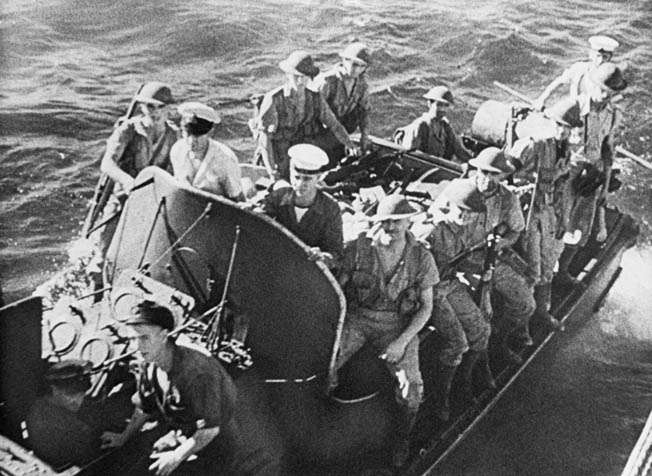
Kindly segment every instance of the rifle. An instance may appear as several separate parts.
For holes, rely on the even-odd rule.
[[[476,301],[485,320],[490,321],[493,316],[493,309],[491,303],[491,296],[493,273],[496,265],[497,253],[496,245],[497,239],[500,235],[498,230],[501,225],[497,225],[492,232],[487,235],[485,256],[481,278],[476,294]]]
[[[97,229],[94,225],[105,207],[113,192],[116,183],[106,174],[102,174],[96,186],[89,210],[82,229],[82,236],[87,239],[91,233]],[[138,89],[133,97],[125,115],[115,123],[117,124],[124,120],[131,118],[135,111],[137,103],[136,98],[146,83],[141,83]]]

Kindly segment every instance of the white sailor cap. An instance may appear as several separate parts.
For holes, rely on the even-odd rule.
[[[592,50],[603,52],[612,53],[619,47],[619,42],[612,38],[607,36],[601,35],[597,35],[589,37],[589,43]]]
[[[328,156],[324,150],[312,144],[296,144],[288,149],[288,154],[290,158],[290,164],[295,171],[305,174],[316,174],[321,172],[322,168],[329,163]]]
[[[182,117],[184,116],[195,117],[218,125],[221,121],[220,115],[212,108],[204,104],[197,102],[185,102],[178,106],[178,111]]]

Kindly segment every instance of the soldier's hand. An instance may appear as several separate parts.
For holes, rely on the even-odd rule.
[[[345,149],[347,155],[350,156],[359,157],[361,154],[361,148],[353,145],[345,148],[347,149]]]
[[[400,338],[391,342],[386,349],[384,353],[379,356],[382,360],[384,360],[389,363],[394,364],[398,363],[403,357],[407,344],[404,344]]]
[[[100,438],[101,444],[101,449],[105,449],[118,448],[124,446],[127,440],[123,433],[118,433],[107,431],[102,434]]]
[[[153,472],[158,476],[168,476],[175,470],[176,470],[183,461],[180,455],[175,451],[167,451],[159,453],[153,452],[149,458],[156,460],[148,467],[149,471]]]

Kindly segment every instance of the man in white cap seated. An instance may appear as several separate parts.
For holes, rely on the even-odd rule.
[[[242,189],[240,167],[235,153],[227,146],[211,138],[210,134],[214,127],[221,122],[220,116],[212,107],[196,102],[185,102],[178,107],[181,119],[182,138],[174,144],[170,153],[174,176],[179,180],[202,190],[237,201],[244,201],[244,196]]]
[[[364,150],[368,144],[368,116],[370,111],[369,88],[365,74],[371,62],[370,54],[365,44],[357,42],[351,44],[340,53],[341,62],[330,70],[318,75],[315,80],[315,89],[320,91],[338,120],[345,128],[349,134],[360,128],[360,143]],[[331,141],[334,146],[326,150],[332,165],[336,165],[338,159],[344,156],[344,148],[331,133]]]
[[[339,356],[336,364],[339,369],[360,349],[368,342],[376,351],[396,380],[396,399],[401,409],[401,417],[396,433],[397,439],[394,454],[394,466],[401,467],[409,456],[408,438],[416,420],[416,416],[423,397],[423,382],[419,366],[419,332],[431,317],[433,305],[433,288],[440,280],[433,256],[423,244],[417,240],[409,230],[412,217],[417,213],[404,196],[393,194],[380,199],[376,213],[370,220],[375,224],[367,233],[363,233],[346,248],[340,283],[347,298],[347,314],[345,319]]]
[[[502,315],[495,317],[494,322],[498,345],[497,350],[500,357],[510,363],[518,364],[522,362],[520,356],[511,349],[515,337],[519,344],[533,345],[528,329],[529,321],[535,310],[533,292],[527,277],[513,267],[501,254],[507,253],[516,242],[525,228],[525,221],[518,198],[501,182],[514,172],[514,167],[507,161],[503,152],[494,146],[485,149],[475,158],[468,163],[477,170],[476,174],[469,178],[454,180],[451,184],[471,182],[477,187],[485,201],[486,211],[475,215],[465,227],[469,234],[468,243],[480,243],[499,226],[504,228],[496,245],[499,258],[493,274],[493,290],[503,298],[504,303]],[[479,275],[484,272],[484,253],[474,253],[460,264],[459,269],[464,272]]]
[[[271,190],[264,199],[262,206],[264,212],[275,219],[293,233],[307,245],[312,248],[311,259],[321,259],[331,268],[337,267],[342,257],[343,243],[343,228],[340,208],[336,201],[329,195],[318,187],[323,168],[328,164],[328,156],[321,148],[310,144],[298,144],[289,148],[288,153],[290,160],[290,177],[291,187],[281,187]]]
[[[543,110],[546,101],[557,88],[563,85],[570,85],[570,96],[576,98],[580,93],[579,87],[582,77],[590,71],[611,60],[614,52],[619,46],[619,42],[610,37],[602,35],[590,36],[588,41],[590,46],[589,55],[589,60],[576,62],[567,69],[558,77],[550,83],[535,102],[536,109]]]
[[[467,163],[471,155],[452,128],[446,114],[450,106],[454,104],[454,99],[450,89],[444,86],[435,86],[422,96],[427,99],[429,110],[406,127],[396,130],[395,141],[407,149],[416,149],[428,154],[463,163]]]
[[[347,150],[357,154],[357,149],[350,139],[346,130],[337,119],[321,94],[306,87],[319,72],[319,68],[315,66],[311,54],[299,50],[292,53],[284,60],[279,63],[280,68],[286,73],[286,84],[269,92],[263,98],[257,117],[252,122],[252,128],[258,142],[257,152],[271,175],[285,179],[289,179],[289,161],[288,150],[292,145],[302,143],[319,143],[327,127]]]

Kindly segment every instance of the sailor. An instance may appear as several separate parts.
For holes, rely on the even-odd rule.
[[[321,92],[338,121],[342,124],[349,134],[355,132],[359,127],[360,135],[360,143],[363,150],[368,147],[368,118],[370,110],[369,88],[366,78],[366,72],[372,61],[367,46],[363,43],[357,42],[351,44],[340,53],[341,62],[332,69],[317,76],[314,83],[314,87]],[[344,156],[344,147],[337,140],[330,130],[327,142],[333,146],[326,149],[331,166],[337,165],[337,161]]]
[[[156,81],[146,83],[134,97],[139,114],[121,121],[108,139],[105,152],[101,162],[101,171],[110,177],[115,183],[112,197],[103,211],[103,219],[119,214],[128,194],[133,187],[136,175],[145,167],[155,165],[171,173],[170,150],[179,137],[179,129],[168,119],[169,107],[174,101],[170,88],[161,82]],[[110,242],[117,225],[117,220],[113,220],[102,228],[99,238],[102,257]]]
[[[346,130],[339,122],[320,93],[307,88],[309,81],[319,73],[319,68],[315,66],[311,55],[304,51],[295,51],[278,65],[286,74],[286,84],[269,92],[264,96],[258,113],[252,124],[252,129],[257,137],[258,147],[257,152],[270,173],[279,178],[289,179],[289,158],[287,152],[290,146],[300,143],[318,143],[324,138],[326,126],[348,152],[357,154],[359,152],[350,139]]]
[[[536,308],[533,318],[551,329],[561,329],[563,325],[550,314],[551,294],[551,285],[555,265],[564,247],[562,238],[566,226],[564,197],[570,170],[569,136],[572,128],[582,126],[576,101],[568,97],[546,110],[546,117],[538,113],[533,113],[517,125],[517,134],[519,138],[507,152],[513,163],[519,164],[519,168],[514,175],[516,185],[524,184],[529,190],[529,198],[526,199],[528,216],[522,240],[524,255],[530,267],[535,284],[534,293]]]
[[[622,112],[611,103],[611,98],[618,92],[628,87],[622,69],[614,63],[608,62],[602,64],[585,75],[580,83],[580,95],[577,99],[580,116],[584,124],[584,154],[577,156],[572,165],[571,179],[575,187],[575,194],[569,220],[568,233],[580,233],[580,239],[573,244],[567,239],[567,245],[559,261],[558,279],[563,283],[573,283],[574,279],[569,275],[568,268],[578,249],[587,243],[597,214],[600,219],[611,185],[614,148],[613,142],[615,133],[622,119]],[[606,239],[606,231],[603,220],[598,220],[599,228],[596,234],[596,241],[601,242]],[[598,177],[598,180],[590,180],[591,176]]]
[[[446,114],[449,109],[454,103],[454,99],[450,89],[444,86],[435,86],[423,96],[428,102],[428,111],[407,126],[396,131],[395,136],[395,141],[407,149],[416,149],[428,154],[463,163],[467,163],[471,156],[470,152],[466,149],[457,135],[452,128]]]
[[[567,69],[558,77],[550,83],[535,102],[535,108],[539,110],[543,109],[546,101],[557,88],[563,85],[570,85],[570,90],[569,94],[572,98],[576,98],[580,93],[579,87],[582,77],[592,70],[604,63],[611,61],[614,51],[618,48],[619,44],[616,40],[610,37],[602,35],[596,35],[589,38],[588,42],[590,47],[589,52],[589,60],[576,62]]]
[[[241,181],[241,173],[237,157],[229,147],[211,138],[211,133],[221,121],[219,114],[211,107],[197,102],[186,102],[177,107],[181,117],[182,138],[173,145],[170,155],[174,176],[179,180],[199,189],[237,201],[244,201],[244,196]]]
[[[134,307],[124,321],[127,335],[144,359],[138,371],[138,389],[132,400],[137,405],[130,421],[122,433],[105,432],[102,436],[105,448],[120,447],[137,434],[147,420],[155,417],[170,431],[153,444],[153,452],[133,466],[132,471],[137,475],[141,465],[147,464],[150,472],[159,476],[178,474],[203,476],[228,474],[247,475],[278,474],[270,454],[262,452],[251,453],[245,450],[245,438],[238,420],[236,408],[236,387],[229,375],[216,359],[197,350],[177,344],[170,334],[174,326],[174,317],[169,309],[149,301],[142,301]]]
[[[473,370],[480,358],[483,379],[482,386],[493,388],[495,384],[488,368],[487,348],[491,331],[490,323],[483,315],[471,296],[468,289],[456,276],[456,268],[452,260],[472,247],[474,243],[467,242],[468,238],[467,227],[477,214],[486,212],[486,208],[483,197],[473,183],[466,181],[449,184],[436,202],[436,209],[432,221],[423,231],[441,276],[441,282],[434,287],[435,298],[433,314],[431,320],[438,332],[442,336],[443,346],[439,355],[439,365],[435,382],[435,414],[441,421],[449,420],[449,395],[453,378],[457,374],[460,385],[460,398],[466,403],[474,403],[472,384]]]
[[[46,373],[45,378],[48,385],[48,391],[46,395],[38,398],[30,409],[26,421],[30,446],[38,456],[56,468],[71,464],[80,465],[87,464],[100,455],[100,434],[89,421],[83,417],[80,411],[85,401],[85,393],[91,388],[91,362],[73,359],[59,362],[50,366]]]
[[[493,291],[499,295],[504,302],[503,311],[494,321],[494,333],[497,338],[499,355],[510,363],[519,364],[523,361],[512,349],[512,339],[516,338],[520,344],[528,346],[533,344],[528,329],[528,322],[535,309],[535,303],[528,278],[513,266],[514,258],[508,259],[514,245],[525,227],[525,222],[518,198],[501,182],[514,172],[514,167],[507,161],[503,152],[496,147],[487,147],[475,158],[470,160],[468,164],[478,169],[474,177],[454,180],[452,184],[467,182],[473,183],[483,196],[487,212],[475,215],[468,224],[472,244],[481,242],[500,225],[504,230],[496,244],[499,259],[493,274]],[[480,253],[475,253],[461,263],[460,270],[477,275],[483,272],[484,257]]]
[[[419,332],[425,325],[432,314],[433,288],[439,281],[438,273],[431,252],[409,232],[410,220],[416,212],[402,195],[389,195],[380,200],[376,213],[370,220],[375,224],[368,233],[362,233],[345,251],[344,267],[340,281],[347,298],[347,310],[337,364],[340,369],[367,341],[377,352],[397,381],[396,397],[400,405],[402,418],[397,433],[397,442],[394,453],[394,466],[403,466],[409,455],[408,438],[416,419],[423,393],[423,382],[419,367]]]
[[[265,197],[262,203],[262,211],[278,221],[311,248],[310,259],[323,261],[331,269],[337,268],[341,261],[343,252],[343,227],[340,207],[333,198],[318,187],[323,167],[328,164],[328,157],[323,150],[313,144],[296,144],[289,148],[288,153],[290,160],[290,177],[291,187],[287,187],[275,185]]]

